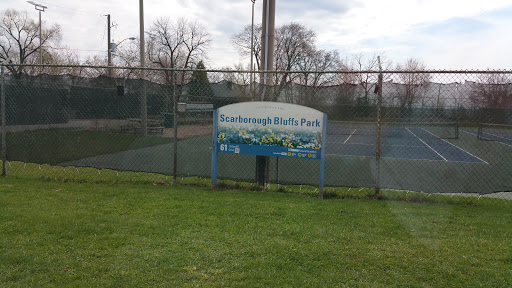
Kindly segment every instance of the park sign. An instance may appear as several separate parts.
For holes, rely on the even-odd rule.
[[[292,104],[272,102],[245,102],[222,107],[217,110],[217,117],[213,120],[217,123],[216,140],[219,152],[223,153],[270,156],[315,159],[320,159],[320,153],[322,149],[324,113],[311,108]]]
[[[221,107],[214,111],[212,145],[212,184],[216,187],[217,161],[217,153],[238,154],[321,160],[321,186],[323,186],[323,172],[325,149],[325,139],[327,118],[325,114],[317,110],[311,108],[293,104],[274,102],[244,102]]]

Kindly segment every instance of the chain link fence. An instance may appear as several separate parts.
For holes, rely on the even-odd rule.
[[[314,108],[328,114],[326,146],[325,187],[340,187],[380,189],[473,197],[487,197],[506,202],[512,200],[512,71],[271,71],[274,86],[259,85],[261,73],[253,73],[255,81],[251,83],[251,71],[229,71],[145,69],[145,80],[140,80],[141,68],[112,68],[112,77],[106,77],[108,67],[68,66],[35,67],[44,71],[36,75],[2,73],[2,138],[4,171],[19,169],[29,163],[76,169],[87,167],[117,171],[147,172],[175,177],[190,176],[210,177],[212,128],[212,110],[225,105],[247,101],[274,101],[298,104]],[[271,182],[286,185],[318,185],[318,161],[281,158],[271,158],[269,175]],[[219,158],[218,178],[255,183],[255,156],[222,154]]]

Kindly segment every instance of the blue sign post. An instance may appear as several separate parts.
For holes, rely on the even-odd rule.
[[[212,156],[211,179],[213,188],[217,186],[217,161],[218,153],[239,154],[282,157],[320,160],[320,170],[319,197],[323,199],[324,185],[325,145],[327,118],[326,114],[311,108],[287,103],[269,102],[244,102],[221,107],[213,112]]]

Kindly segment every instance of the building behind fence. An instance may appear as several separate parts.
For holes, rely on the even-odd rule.
[[[43,164],[66,167],[90,167],[123,171],[149,172],[177,176],[210,176],[211,158],[212,110],[228,104],[260,100],[293,103],[318,109],[328,115],[325,185],[335,187],[360,187],[434,193],[444,193],[512,200],[512,71],[320,71],[302,72],[272,71],[276,85],[264,87],[257,82],[249,83],[249,71],[221,71],[146,69],[147,80],[138,79],[139,70],[131,68],[114,68],[114,77],[104,77],[105,67],[67,67],[51,66],[52,74],[31,75],[2,73],[3,133],[4,163],[15,162]],[[283,158],[278,163],[273,157],[270,167],[270,181],[285,184],[317,184],[318,162]],[[219,155],[219,178],[255,182],[255,156]],[[193,77],[194,73],[205,73],[209,77]],[[364,78],[372,81],[357,82]]]

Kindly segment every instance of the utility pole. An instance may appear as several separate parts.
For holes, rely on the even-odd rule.
[[[262,59],[260,68],[263,72],[260,77],[263,84],[263,92],[261,96],[261,101],[264,101],[266,94],[271,94],[272,90],[268,88],[272,85],[272,74],[267,72],[268,71],[273,70],[275,27],[275,0],[263,0],[262,34]],[[266,156],[256,156],[256,180],[259,185],[264,186],[269,186],[270,184],[269,178],[270,162],[270,157]]]
[[[4,63],[0,63],[1,73],[0,78],[1,84],[1,93],[0,97],[1,97],[0,103],[1,107],[1,133],[2,137],[1,144],[2,169],[2,176],[7,176],[7,170],[6,166],[7,158],[6,154],[7,150],[6,137],[6,109],[5,80],[5,68],[3,64]]]
[[[40,39],[39,48],[39,55],[40,63],[38,64],[42,65],[43,64],[42,47],[42,23],[41,12],[45,12],[45,10],[48,7],[34,2],[32,1],[27,1],[27,3],[34,5],[35,9],[39,11],[39,41]],[[41,67],[41,73],[43,68],[44,67]]]
[[[380,175],[381,169],[380,165],[381,161],[381,128],[382,122],[381,124],[382,112],[382,101],[383,79],[383,75],[382,70],[381,59],[379,55],[377,58],[379,67],[378,84],[379,90],[378,88],[377,111],[377,128],[376,151],[376,162],[375,185],[375,195],[380,195],[381,192],[380,187]]]
[[[262,64],[261,68],[265,71],[273,70],[274,54],[275,30],[275,0],[264,0],[263,3],[262,31]],[[262,82],[265,88],[269,86],[273,85],[272,80],[272,73],[262,73]],[[265,98],[267,93],[263,93],[261,97],[262,102]]]
[[[110,14],[107,14],[107,21],[108,39],[107,43],[108,59],[107,65],[108,67],[108,77],[112,77],[112,67],[111,69],[112,63],[112,56],[111,37],[111,27]]]
[[[147,136],[147,101],[145,75],[146,77],[146,71],[144,70],[145,66],[145,48],[144,19],[143,0],[139,0],[140,27],[140,57],[141,75],[141,79],[143,83],[141,102],[141,127],[142,136]]]
[[[254,47],[254,9],[255,1],[257,0],[251,0],[252,4],[252,15],[251,34],[251,49],[250,68],[250,96],[252,100],[254,95],[253,90],[254,80],[253,67]]]
[[[39,34],[40,42],[39,48],[40,56],[40,62],[41,66],[43,64],[42,47],[42,23],[41,12],[44,12],[45,6],[42,6],[42,10],[40,10],[38,8],[38,6],[35,6],[37,10],[39,10]]]

